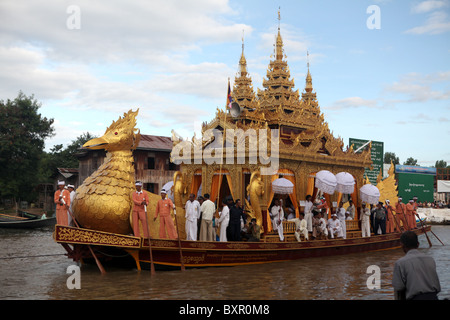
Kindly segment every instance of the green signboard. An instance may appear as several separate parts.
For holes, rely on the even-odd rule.
[[[406,203],[416,195],[419,201],[423,202],[425,201],[429,202],[434,201],[434,182],[435,176],[431,174],[404,173],[403,173],[398,173],[398,195],[403,198],[402,202]]]
[[[365,170],[364,176],[367,176],[372,184],[375,185],[377,184],[377,178],[380,173],[383,175],[384,146],[384,142],[371,141],[371,159],[373,163],[371,171],[368,167]],[[357,139],[353,138],[349,138],[349,145],[353,145],[353,150],[357,151],[360,147],[361,149],[357,152],[359,153],[366,149],[370,140]]]

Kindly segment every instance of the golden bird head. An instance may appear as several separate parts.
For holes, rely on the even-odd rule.
[[[139,109],[134,112],[130,110],[117,120],[112,123],[106,130],[103,136],[101,137],[90,140],[82,146],[89,149],[104,149],[108,151],[127,150],[131,150],[136,149],[140,139],[140,131],[135,128],[136,124],[136,119]]]

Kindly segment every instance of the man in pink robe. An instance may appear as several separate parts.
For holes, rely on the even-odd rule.
[[[65,189],[65,182],[63,181],[58,181],[58,190],[55,192],[54,197],[54,202],[56,205],[56,214],[57,224],[65,226],[69,225],[68,213],[68,209],[70,205],[70,195],[69,191]]]
[[[139,220],[142,224],[143,234],[145,238],[148,238],[148,227],[146,211],[146,207],[149,203],[149,199],[147,194],[142,188],[142,182],[137,181],[135,185],[136,187],[136,191],[132,192],[133,210],[132,214],[133,226],[134,235],[140,238]]]
[[[163,188],[161,191],[161,199],[159,199],[157,204],[154,219],[155,222],[159,214],[160,219],[160,223],[159,236],[162,239],[166,238],[166,229],[167,231],[167,235],[169,239],[177,239],[177,233],[175,228],[174,223],[170,214],[170,210],[173,209],[175,210],[175,206],[171,200],[167,197],[166,192]]]

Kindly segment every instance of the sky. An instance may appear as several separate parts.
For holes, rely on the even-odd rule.
[[[27,95],[33,95],[41,104],[39,111],[43,116],[54,119],[55,136],[46,140],[46,150],[57,144],[67,145],[85,132],[100,136],[110,124],[125,112],[139,108],[137,126],[143,134],[170,136],[172,129],[184,137],[192,137],[197,124],[212,120],[218,108],[224,110],[229,77],[232,85],[237,72],[243,38],[248,68],[256,92],[262,85],[272,55],[279,22],[287,61],[297,90],[304,91],[308,52],[313,85],[320,106],[331,131],[347,145],[350,137],[384,142],[384,152],[395,152],[402,163],[412,156],[422,166],[433,166],[437,160],[450,161],[450,0],[430,1],[358,0],[279,1],[259,0],[133,0],[129,1],[49,0],[1,0],[0,5],[0,100],[14,99],[20,91]]]

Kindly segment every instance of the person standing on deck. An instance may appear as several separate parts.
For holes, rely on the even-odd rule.
[[[162,239],[166,238],[166,228],[167,230],[167,235],[169,239],[177,239],[177,234],[172,217],[171,218],[170,211],[171,209],[176,210],[175,206],[172,201],[167,196],[165,189],[161,189],[161,199],[159,199],[157,204],[154,219],[155,222],[159,214],[160,220],[159,237]]]
[[[190,240],[197,241],[197,231],[198,225],[197,221],[200,216],[200,204],[195,198],[195,194],[191,193],[188,200],[186,203],[185,208],[185,215],[186,221],[185,225],[186,233],[186,240]]]
[[[381,234],[386,234],[386,212],[384,208],[383,207],[383,203],[379,202],[374,212],[374,232],[376,236],[378,234],[378,230],[381,229]]]
[[[76,194],[74,185],[69,184],[68,186],[68,190],[70,193],[70,205],[67,212],[68,216],[68,224],[69,226],[73,226],[74,224],[72,220],[72,214],[70,213],[74,212],[72,210],[73,201],[75,197]]]
[[[362,237],[369,237],[371,236],[370,225],[370,209],[367,207],[365,202],[362,202],[362,207],[360,221],[361,219],[361,225]]]
[[[312,211],[313,205],[312,200],[311,202],[312,197],[311,195],[307,195],[306,198],[306,202],[304,212],[304,216],[307,224],[307,228],[308,232],[312,233],[313,229],[312,224],[312,217],[313,219]]]
[[[416,229],[417,227],[415,215],[416,213],[413,199],[410,199],[408,204],[406,204],[406,215],[410,229]]]
[[[386,221],[386,233],[392,233],[394,232],[396,228],[396,224],[394,221],[393,208],[390,204],[390,201],[386,199],[385,202],[385,209],[387,214]]]
[[[220,242],[226,242],[227,240],[227,230],[229,222],[230,216],[230,210],[228,205],[233,201],[229,201],[225,199],[223,201],[223,207],[218,221],[220,225]]]
[[[403,202],[402,204],[402,197],[398,197],[398,201],[395,207],[396,217],[397,215],[402,223],[402,226],[403,230],[409,230],[409,225],[407,221],[406,214],[406,206]]]
[[[284,213],[282,206],[280,205],[280,201],[277,199],[275,199],[275,203],[271,210],[270,217],[271,215],[272,220],[273,228],[277,230],[280,238],[280,241],[284,241],[283,226],[282,220],[283,221],[285,220]]]
[[[69,191],[64,188],[65,186],[65,182],[63,181],[58,181],[58,190],[55,192],[54,197],[54,202],[56,205],[56,214],[57,224],[65,226],[68,226],[69,224],[67,211],[70,206],[71,202],[70,201],[70,195]]]
[[[215,236],[212,219],[216,210],[215,204],[210,199],[210,194],[204,194],[204,200],[201,206],[202,217],[201,221],[200,240],[203,241],[215,241]]]
[[[346,211],[343,207],[343,203],[341,200],[339,203],[339,206],[336,213],[340,223],[342,234],[342,236],[345,240],[346,238]]]
[[[147,220],[146,207],[149,203],[149,199],[147,194],[142,188],[142,182],[136,181],[135,185],[136,191],[132,192],[131,196],[133,203],[132,219],[133,221],[133,232],[136,237],[141,237],[140,232],[139,221],[141,221],[142,225],[143,234],[144,238],[148,238],[148,225]]]
[[[237,199],[234,205],[232,203],[230,210],[230,219],[228,229],[229,227],[229,241],[241,241],[241,217],[244,225],[246,225],[246,216],[242,207],[241,206],[241,200]]]
[[[350,215],[352,221],[353,220],[355,219],[355,205],[353,203],[352,199],[349,199],[349,206],[347,207],[347,211]]]

